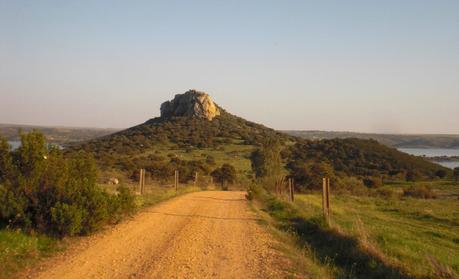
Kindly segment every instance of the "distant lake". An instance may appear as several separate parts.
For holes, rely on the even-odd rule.
[[[19,141],[9,141],[7,142],[11,145],[12,149],[17,149],[21,144],[21,142]]]
[[[429,157],[440,156],[459,156],[459,149],[455,149],[437,148],[400,148],[397,150],[399,150],[406,153],[418,156],[425,156]]]
[[[20,148],[21,142],[19,141],[8,141],[8,142],[12,148],[14,150],[18,148],[19,146]],[[63,147],[61,145],[53,143],[55,144],[52,145],[55,145],[60,146],[58,147],[62,149]]]
[[[421,156],[433,157],[438,156],[459,156],[459,149],[434,148],[399,148],[398,150],[412,155]],[[437,163],[446,167],[451,168],[459,167],[459,161],[439,161],[435,163]]]

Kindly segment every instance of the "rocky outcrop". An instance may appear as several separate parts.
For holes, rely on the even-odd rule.
[[[217,116],[220,115],[220,111],[217,105],[213,102],[211,98],[208,94],[194,90],[190,90],[183,94],[177,94],[173,100],[165,102],[161,106],[161,117],[165,118],[178,117],[195,117],[202,118],[206,119],[210,121]]]

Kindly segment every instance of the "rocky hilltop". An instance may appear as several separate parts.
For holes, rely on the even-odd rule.
[[[410,179],[424,179],[436,177],[438,172],[448,174],[449,170],[418,157],[412,156],[380,144],[373,140],[351,139],[333,139],[314,141],[293,137],[231,114],[213,102],[207,93],[191,90],[183,94],[176,95],[172,100],[161,104],[161,117],[155,117],[143,123],[116,133],[86,142],[76,144],[68,148],[68,152],[84,150],[93,154],[99,164],[108,170],[117,169],[124,172],[130,177],[137,175],[139,169],[144,168],[158,179],[168,179],[175,170],[180,169],[181,177],[184,181],[191,179],[196,171],[206,175],[219,164],[226,163],[235,164],[243,175],[253,176],[250,159],[253,150],[264,143],[268,138],[279,142],[285,151],[283,154],[293,176],[299,185],[309,183],[304,173],[311,164],[323,162],[328,172],[328,166],[336,171],[337,177],[346,176],[359,178],[368,177],[394,177],[400,179],[409,174]]]
[[[216,104],[212,100],[210,96],[204,92],[202,92],[195,90],[189,90],[183,94],[179,94],[175,95],[174,99],[170,101],[164,102],[161,106],[161,118],[182,117],[193,117],[202,118],[206,119],[210,121],[211,120],[220,114],[220,110]]]

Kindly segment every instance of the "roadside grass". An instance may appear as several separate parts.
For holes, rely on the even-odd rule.
[[[12,275],[28,266],[33,264],[45,257],[53,255],[55,253],[64,249],[64,244],[60,241],[54,238],[42,235],[35,235],[27,234],[19,230],[1,229],[0,232],[0,278],[10,278]]]
[[[345,233],[358,238],[366,237],[366,241],[371,243],[386,257],[399,264],[412,275],[416,277],[436,277],[428,258],[433,257],[443,264],[452,268],[455,272],[459,272],[459,240],[458,236],[459,230],[459,202],[454,200],[419,200],[410,198],[402,200],[385,200],[378,198],[367,197],[337,196],[331,195],[332,225]],[[296,203],[304,214],[311,218],[315,216],[320,216],[321,206],[321,195],[298,195]]]
[[[257,199],[261,201],[266,212],[276,220],[276,227],[295,234],[298,238],[297,245],[311,251],[313,256],[323,264],[331,265],[335,267],[332,271],[335,276],[341,278],[449,278],[454,278],[454,273],[459,272],[459,203],[457,199],[420,200],[416,199],[385,199],[374,197],[358,197],[347,195],[331,195],[332,224],[329,228],[323,221],[321,214],[321,194],[296,195],[295,203],[285,202],[262,192],[257,194]],[[448,187],[441,186],[443,191],[457,192],[457,185],[448,185]]]
[[[263,204],[257,201],[251,202],[251,207],[261,219],[259,223],[267,229],[275,238],[278,242],[275,248],[279,250],[284,255],[289,259],[292,265],[288,267],[288,272],[292,274],[292,278],[318,278],[325,279],[332,278],[332,272],[333,266],[320,262],[315,256],[312,250],[306,246],[302,247],[298,245],[299,239],[294,233],[279,229],[276,224],[276,220],[267,213],[263,208]]]

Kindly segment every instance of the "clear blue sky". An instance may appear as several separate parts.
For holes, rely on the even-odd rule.
[[[106,127],[129,127],[158,115],[160,103],[191,88],[209,92],[216,102],[232,113],[277,129],[340,130],[368,132],[421,133],[459,133],[459,1],[423,0],[373,1],[86,1],[0,1],[0,123]]]

